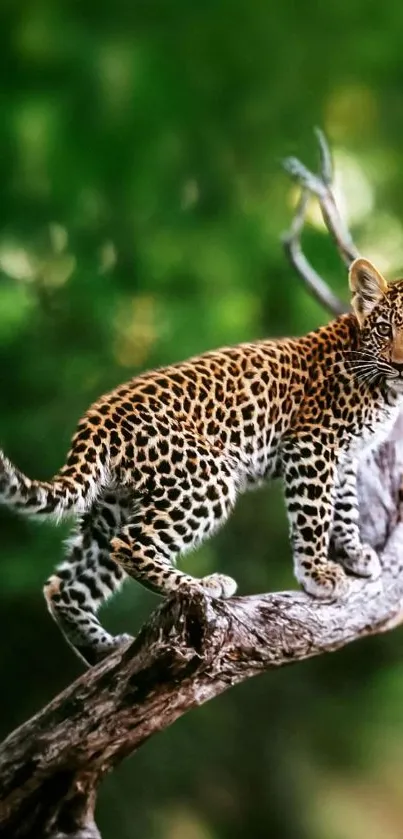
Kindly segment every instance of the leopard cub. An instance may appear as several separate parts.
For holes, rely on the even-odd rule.
[[[282,476],[289,520],[296,578],[310,595],[330,600],[345,593],[347,580],[343,567],[362,577],[378,573],[378,558],[371,548],[361,543],[356,492],[357,466],[363,451],[385,438],[403,400],[403,280],[389,285],[371,263],[361,257],[352,264],[349,277],[354,311],[299,339],[265,340],[209,352],[185,362],[142,374],[97,400],[80,422],[64,467],[48,482],[30,480],[0,453],[0,500],[15,510],[37,517],[75,515],[78,523],[65,560],[44,587],[49,609],[70,644],[87,663],[94,663],[127,640],[129,636],[113,637],[101,627],[96,611],[128,574],[162,596],[177,591],[182,585],[202,587],[211,597],[228,598],[236,592],[236,581],[219,573],[198,580],[176,568],[175,559],[210,537],[228,518],[240,493],[268,479]],[[330,539],[334,543],[342,564],[328,560]]]

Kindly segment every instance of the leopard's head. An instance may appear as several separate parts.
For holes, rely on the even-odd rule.
[[[349,274],[349,281],[352,294],[352,307],[360,328],[360,343],[358,351],[351,354],[350,363],[358,378],[371,383],[378,383],[383,380],[386,387],[403,394],[403,279],[389,284],[372,263],[366,259],[358,258],[352,263]]]

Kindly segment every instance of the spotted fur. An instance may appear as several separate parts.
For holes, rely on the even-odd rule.
[[[331,599],[344,594],[347,580],[343,566],[358,575],[369,576],[377,572],[378,560],[371,548],[361,544],[356,493],[356,469],[363,451],[385,438],[403,399],[403,280],[390,286],[370,263],[361,259],[355,261],[350,272],[353,312],[304,337],[239,345],[207,353],[183,363],[145,373],[100,398],[80,421],[65,465],[49,483],[29,480],[1,454],[0,467],[0,500],[19,511],[37,516],[76,514],[78,524],[65,561],[45,586],[48,607],[70,644],[88,663],[93,663],[125,641],[128,636],[113,637],[103,629],[96,615],[99,607],[129,574],[157,593],[169,594],[183,585],[200,586],[214,597],[229,597],[237,590],[235,581],[219,573],[198,580],[176,568],[175,559],[210,537],[228,518],[240,493],[275,476],[283,478],[297,581],[313,596]],[[330,539],[334,542],[343,564],[328,560]]]

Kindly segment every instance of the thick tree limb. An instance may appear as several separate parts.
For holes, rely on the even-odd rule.
[[[167,727],[188,710],[211,699],[237,683],[267,670],[337,649],[362,637],[392,629],[403,621],[403,523],[401,519],[400,486],[403,469],[403,415],[388,441],[362,465],[360,476],[360,508],[363,537],[382,554],[382,576],[373,582],[351,577],[350,589],[345,599],[325,605],[298,591],[234,598],[229,601],[213,601],[197,590],[183,590],[181,596],[167,600],[155,611],[132,644],[89,671],[5,741],[0,751],[0,836],[4,839],[100,839],[94,818],[95,794],[102,777],[155,733]]]

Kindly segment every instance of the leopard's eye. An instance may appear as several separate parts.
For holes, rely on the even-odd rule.
[[[391,336],[391,326],[388,322],[384,321],[382,321],[376,324],[376,330],[380,337],[386,338]]]

